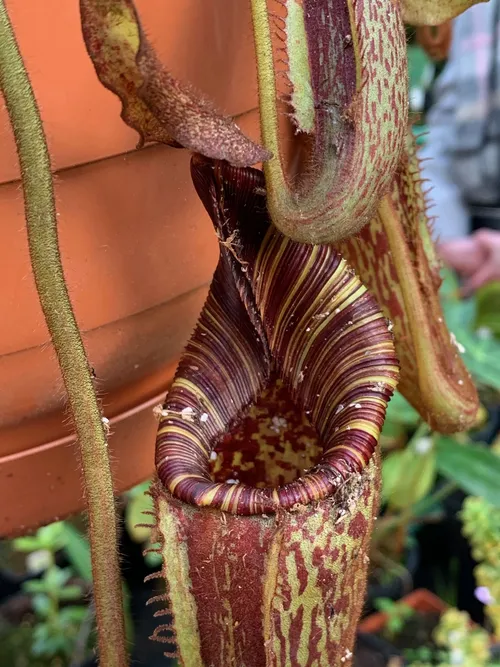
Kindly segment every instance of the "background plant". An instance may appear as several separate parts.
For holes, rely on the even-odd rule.
[[[402,601],[394,601],[388,598],[379,598],[375,600],[375,606],[377,610],[385,614],[386,618],[386,622],[384,630],[386,633],[388,638],[393,638],[401,632],[405,625],[406,621],[415,615],[415,610],[404,602]]]
[[[78,664],[91,655],[95,644],[94,629],[94,607],[89,603],[92,581],[90,552],[87,540],[74,526],[66,522],[57,522],[39,529],[34,536],[17,538],[10,544],[12,551],[25,554],[27,567],[34,577],[22,584],[22,592],[28,595],[31,602],[31,610],[27,615],[27,619],[16,629],[6,626],[2,629],[0,641],[3,655],[9,656],[13,666],[28,664],[39,659],[42,664]],[[64,555],[65,565],[61,566],[61,555]]]
[[[382,499],[385,509],[377,524],[374,534],[373,553],[374,562],[380,566],[381,562],[395,574],[400,571],[405,549],[421,523],[439,520],[440,507],[443,500],[458,488],[481,499],[467,501],[467,507],[485,508],[489,507],[492,512],[488,518],[494,520],[500,502],[499,473],[499,459],[491,448],[479,442],[474,431],[447,436],[432,431],[402,396],[397,391],[389,405],[381,439],[383,454],[382,474],[383,478]],[[475,297],[465,300],[459,298],[457,280],[452,272],[445,271],[441,293],[444,315],[468,368],[480,390],[481,397],[486,405],[497,406],[500,394],[500,343],[490,328],[486,328],[485,321],[495,326],[499,316],[481,290]],[[487,410],[483,407],[478,430],[488,418]],[[381,561],[381,554],[389,559]]]
[[[422,659],[422,651],[416,651],[415,659],[410,662],[415,667],[430,667],[434,665],[441,667],[452,667],[456,665],[463,667],[481,667],[492,666],[496,663],[491,661],[489,648],[490,640],[488,633],[483,629],[473,625],[467,613],[453,609],[449,609],[442,616],[434,632],[434,639],[439,649],[430,652],[432,661],[420,661],[418,653]]]
[[[479,562],[475,569],[475,575],[478,586],[476,594],[485,605],[486,612],[491,622],[494,634],[498,637],[500,636],[500,510],[489,503],[483,498],[470,497],[465,500],[460,516],[463,522],[463,532],[469,540],[472,546],[474,558]]]

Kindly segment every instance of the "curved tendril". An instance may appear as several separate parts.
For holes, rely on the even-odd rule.
[[[297,241],[309,243],[333,242],[357,232],[370,220],[382,195],[387,192],[403,148],[407,121],[407,72],[405,35],[398,2],[391,0],[283,0],[287,14],[281,30],[288,61],[287,73],[291,89],[292,117],[298,131],[308,137],[305,163],[294,184],[287,176],[279,133],[277,97],[271,30],[266,0],[251,0],[258,69],[262,133],[264,145],[275,156],[264,165],[271,219],[282,233]]]

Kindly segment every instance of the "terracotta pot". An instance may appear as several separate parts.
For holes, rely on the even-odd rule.
[[[441,615],[450,608],[444,601],[426,589],[417,589],[401,599],[400,602],[405,604],[421,614],[437,614]],[[387,622],[387,615],[381,612],[377,612],[368,616],[359,623],[358,628],[358,633],[362,633],[376,635],[382,632]],[[492,656],[497,654],[499,648],[492,636],[490,642]],[[471,621],[470,626],[472,629],[478,625]]]
[[[441,614],[449,608],[441,599],[426,589],[418,589],[403,598],[400,601],[418,612],[424,614]],[[358,625],[358,632],[374,634],[380,633],[383,629],[387,621],[387,615],[381,612],[370,615]]]
[[[121,122],[119,100],[100,85],[84,47],[79,24],[78,3],[53,0],[37,3],[10,0],[8,7],[39,102],[48,137],[56,179],[61,248],[70,293],[96,375],[105,413],[112,425],[111,447],[117,493],[148,477],[153,470],[156,423],[151,408],[164,397],[178,357],[202,306],[217,258],[217,245],[211,224],[196,197],[190,181],[188,152],[157,145],[134,152],[138,135]],[[3,323],[0,336],[0,536],[18,534],[83,508],[78,461],[61,379],[38,302],[29,263],[17,161],[5,109],[1,106],[0,217],[2,221],[0,317]],[[226,3],[219,0],[136,0],[149,37],[176,76],[188,79],[212,97],[221,109],[238,117],[238,122],[252,137],[258,137],[255,71],[250,18],[246,3]]]

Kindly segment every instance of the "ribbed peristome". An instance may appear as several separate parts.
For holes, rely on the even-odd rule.
[[[290,241],[269,225],[266,212],[262,172],[232,168],[226,164],[195,158],[192,170],[195,185],[214,222],[221,244],[221,255],[206,304],[184,354],[164,407],[157,440],[156,460],[159,478],[173,495],[190,504],[220,509],[235,514],[260,514],[328,498],[354,473],[360,473],[372,457],[384,419],[386,406],[398,380],[398,365],[388,324],[369,293],[338,253],[326,246],[310,246]],[[322,452],[313,466],[293,481],[278,487],[265,486],[266,478],[254,480],[254,484],[215,482],[211,475],[212,452],[264,390],[281,381],[297,411],[306,415],[315,431]]]

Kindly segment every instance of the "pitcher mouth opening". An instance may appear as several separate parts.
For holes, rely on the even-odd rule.
[[[370,461],[378,441],[378,428],[365,429],[372,410],[377,413],[384,404],[388,386],[381,382],[371,388],[381,393],[370,397],[351,395],[348,403],[335,405],[331,429],[332,437],[324,439],[312,422],[312,411],[300,406],[282,380],[272,373],[269,381],[259,396],[227,432],[207,446],[201,444],[210,442],[214,416],[202,410],[186,409],[180,416],[191,434],[198,433],[197,442],[191,441],[191,459],[187,460],[185,447],[176,452],[171,444],[156,461],[162,483],[173,496],[194,506],[211,508],[242,515],[273,514],[280,509],[292,511],[332,496],[356,473],[361,473]],[[177,414],[165,407],[158,437],[180,437]]]
[[[352,475],[363,471],[375,451],[387,404],[397,383],[399,372],[391,331],[377,304],[339,254],[330,247],[300,244],[282,235],[270,223],[266,205],[264,176],[258,170],[233,168],[224,163],[198,158],[192,160],[193,182],[212,219],[220,244],[220,259],[199,322],[187,346],[165,404],[157,438],[156,465],[161,484],[176,498],[194,506],[217,509],[239,515],[259,515],[306,505],[332,496]]]

